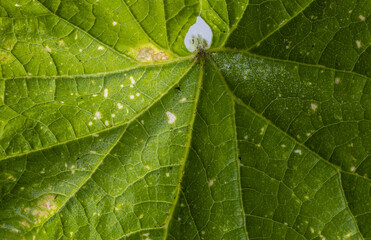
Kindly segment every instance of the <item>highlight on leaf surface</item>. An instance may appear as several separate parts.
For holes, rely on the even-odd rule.
[[[194,239],[295,239],[306,240],[371,239],[371,53],[371,2],[366,0],[311,0],[167,1],[100,0],[96,1],[60,0],[0,0],[0,239],[122,239],[169,240]]]

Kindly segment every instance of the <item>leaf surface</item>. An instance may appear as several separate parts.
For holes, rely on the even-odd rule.
[[[340,1],[281,0],[197,1],[135,1],[121,0],[77,1],[38,0],[34,1],[0,0],[0,239],[307,239],[371,239],[371,85],[370,24],[371,4],[368,0]],[[184,36],[199,15],[209,24],[213,32],[213,42],[206,55],[197,59],[184,47]]]

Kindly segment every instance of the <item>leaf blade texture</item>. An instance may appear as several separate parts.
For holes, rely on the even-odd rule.
[[[338,1],[303,0],[177,1],[132,1],[128,0],[70,1],[43,0],[31,1],[0,0],[0,239],[281,239],[371,239],[371,72],[371,17],[371,4],[368,0]],[[184,36],[200,15],[213,30],[213,40],[209,49],[197,59],[184,47]]]

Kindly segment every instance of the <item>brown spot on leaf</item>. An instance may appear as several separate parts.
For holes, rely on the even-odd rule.
[[[37,209],[34,209],[32,212],[32,214],[40,217],[46,217],[47,216],[47,212],[46,211],[42,211]]]
[[[30,228],[30,224],[26,221],[25,220],[21,222],[22,225],[28,228],[29,226]]]
[[[144,62],[153,61],[160,61],[169,59],[169,56],[164,52],[160,52],[162,51],[157,52],[153,49],[150,47],[145,47],[143,48],[139,48],[137,58],[137,60]]]
[[[45,195],[37,202],[37,206],[32,212],[33,215],[41,217],[46,217],[49,213],[53,212],[56,208],[55,201],[55,196],[53,195]]]

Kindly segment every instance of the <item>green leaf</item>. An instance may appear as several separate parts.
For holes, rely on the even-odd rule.
[[[270,0],[209,1],[105,0],[0,0],[0,239],[298,239],[371,239],[371,2],[367,0]],[[213,32],[213,41],[209,49],[192,55],[184,45],[185,34],[199,15],[210,25]]]

